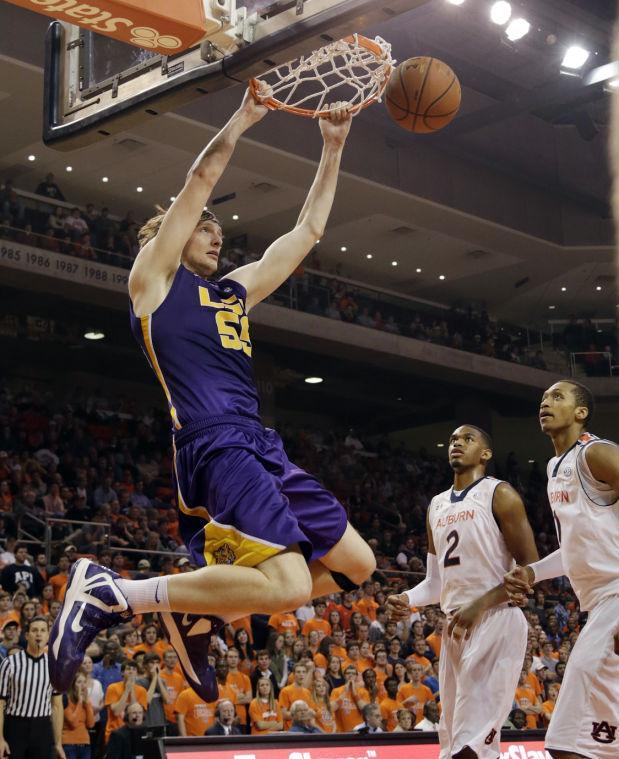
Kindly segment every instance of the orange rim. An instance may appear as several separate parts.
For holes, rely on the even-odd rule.
[[[310,118],[326,117],[329,113],[329,109],[323,109],[318,111],[289,105],[275,98],[271,97],[261,101],[257,95],[257,90],[259,78],[251,78],[248,84],[251,93],[255,100],[271,110],[282,110],[300,116]],[[341,39],[350,44],[356,40],[359,45],[374,54],[376,58],[380,58],[383,52],[382,48],[375,41],[361,35],[350,35]],[[388,66],[384,79],[380,87],[379,92],[352,107],[350,113],[355,114],[377,101],[381,96],[386,86],[393,68]]]

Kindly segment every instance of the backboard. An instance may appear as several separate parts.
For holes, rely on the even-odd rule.
[[[185,52],[167,56],[121,42],[57,20],[49,26],[46,41],[45,89],[43,140],[47,144],[66,151],[78,148],[130,128],[136,124],[216,91],[260,75],[277,65],[310,52],[331,41],[364,29],[422,5],[429,0],[236,0],[225,0],[228,9],[220,30]]]

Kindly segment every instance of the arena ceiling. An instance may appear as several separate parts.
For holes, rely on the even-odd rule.
[[[429,137],[411,136],[392,123],[380,105],[363,112],[354,125],[345,157],[339,192],[327,233],[318,248],[325,269],[340,263],[348,277],[440,303],[483,302],[498,317],[538,326],[574,312],[612,318],[616,302],[609,199],[610,179],[606,160],[610,97],[601,85],[586,87],[580,79],[560,75],[560,62],[566,44],[579,43],[591,49],[595,66],[609,61],[611,22],[616,4],[599,0],[525,0],[517,4],[532,22],[532,32],[517,44],[507,44],[502,33],[487,17],[488,0],[470,0],[458,7],[436,0],[367,32],[389,38],[399,61],[416,53],[446,59],[457,72],[464,86],[463,108],[456,122],[442,133]],[[45,173],[53,171],[69,200],[108,205],[116,214],[132,208],[140,216],[149,214],[155,203],[165,203],[178,191],[192,158],[229,115],[242,94],[239,86],[216,94],[172,114],[160,116],[120,136],[71,153],[60,153],[41,144],[42,62],[45,19],[7,4],[0,4],[0,59],[3,74],[0,86],[0,177],[12,176],[19,187],[32,190]],[[216,206],[228,236],[245,233],[259,247],[292,225],[311,179],[321,145],[315,124],[274,113],[247,136],[215,193],[220,197],[235,192],[236,198]],[[34,163],[27,162],[28,153],[38,156]]]

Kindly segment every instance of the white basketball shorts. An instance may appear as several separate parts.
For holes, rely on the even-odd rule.
[[[474,629],[469,640],[458,641],[447,636],[446,629],[443,636],[439,670],[439,677],[442,711],[439,727],[439,737],[441,746],[440,759],[449,759],[466,746],[470,747],[480,759],[496,759],[500,754],[500,740],[501,728],[510,712],[523,663],[527,641],[527,624],[521,609],[503,606],[488,611]]]
[[[619,755],[619,656],[615,651],[614,637],[619,633],[619,596],[614,595],[602,600],[590,612],[586,623],[571,653],[555,708],[546,736],[545,748],[572,752],[591,759],[617,759]]]

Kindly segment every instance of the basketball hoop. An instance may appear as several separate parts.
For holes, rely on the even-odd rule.
[[[354,34],[325,46],[305,57],[282,64],[249,82],[250,89],[257,100],[270,109],[287,111],[296,115],[315,118],[323,117],[328,114],[328,104],[337,101],[348,102],[351,106],[350,111],[353,115],[380,99],[396,62],[391,57],[391,45],[378,36],[373,40],[360,35]],[[257,86],[259,81],[266,83],[272,90],[272,96],[261,101],[257,95]]]

